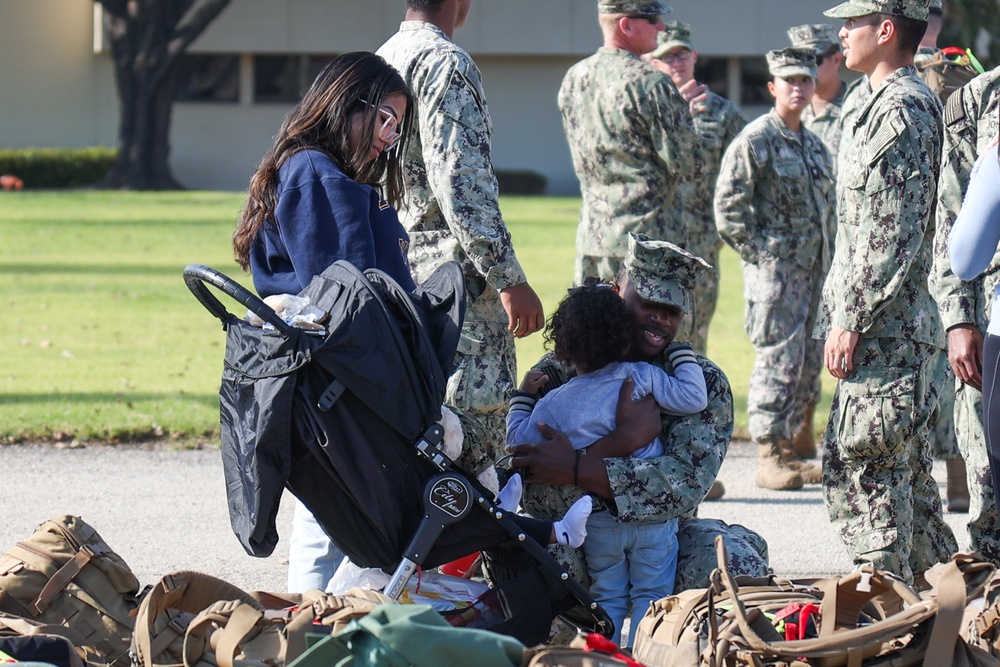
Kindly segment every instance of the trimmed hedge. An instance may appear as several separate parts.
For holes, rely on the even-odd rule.
[[[496,175],[500,194],[507,195],[539,195],[544,194],[547,184],[546,176],[530,170],[497,170]]]
[[[0,149],[0,174],[11,174],[23,180],[25,188],[44,189],[68,188],[92,185],[101,180],[113,164],[117,154],[116,148],[92,147],[90,148],[38,148]]]

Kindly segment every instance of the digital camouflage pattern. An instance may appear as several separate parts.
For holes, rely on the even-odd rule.
[[[927,289],[934,226],[933,215],[941,142],[941,104],[916,74],[911,65],[891,73],[860,110],[853,127],[844,127],[852,148],[849,154],[842,154],[837,183],[838,223],[835,258],[826,285],[818,333],[824,340],[832,325],[860,333],[865,338],[884,337],[905,338],[944,348],[944,336],[934,300]]]
[[[806,24],[792,27],[788,29],[787,33],[792,46],[798,48],[807,48],[813,50],[817,57],[823,55],[835,47],[839,48],[841,41],[838,34],[839,30],[837,26],[830,24]]]
[[[931,451],[927,436],[938,411],[937,388],[932,380],[947,361],[942,350],[933,345],[900,338],[861,338],[854,354],[855,370],[837,385],[828,424],[823,461],[823,481],[825,500],[831,520],[855,564],[872,563],[877,568],[896,573],[909,581],[935,564],[948,561],[958,548],[953,533],[942,517],[940,492],[931,474]]]
[[[632,14],[646,16],[658,16],[672,12],[672,8],[657,0],[599,0],[598,5],[599,14]]]
[[[834,166],[836,167],[840,140],[840,118],[848,88],[847,84],[842,83],[840,93],[818,114],[812,104],[806,106],[800,118],[804,126],[822,139],[832,157]],[[841,41],[838,35],[839,28],[831,24],[808,24],[791,27],[787,32],[792,47],[813,49],[817,58],[826,56],[834,49],[839,50]]]
[[[866,16],[870,14],[879,13],[905,17],[925,21],[929,12],[930,0],[850,0],[824,12],[825,16],[835,18],[848,18]]]
[[[938,99],[919,78],[913,65],[892,72],[872,94],[844,135],[852,150],[842,154],[838,182],[838,230],[833,264],[825,285],[821,313],[815,333],[824,341],[833,326],[861,334],[853,359],[854,370],[838,384],[825,441],[824,483],[828,512],[853,558],[909,577],[955,551],[954,537],[941,518],[940,495],[930,473],[929,430],[939,408],[935,379],[943,362],[944,336],[936,305],[927,288],[934,229],[933,213],[941,151],[941,107]]]
[[[724,534],[735,574],[762,576],[768,572],[766,542],[757,534],[741,526],[729,526],[719,521],[697,518],[697,509],[718,473],[729,446],[733,427],[733,398],[728,380],[723,372],[709,360],[697,357],[704,372],[708,393],[708,404],[705,410],[695,415],[679,416],[663,415],[661,436],[665,455],[647,459],[625,458],[605,459],[614,500],[612,509],[622,522],[679,519],[679,551],[675,590],[706,585],[706,578],[715,566],[714,550],[707,548],[717,534]],[[522,507],[534,507],[539,518],[559,518],[583,490],[573,486],[544,486],[525,483]],[[576,578],[586,585],[589,581],[583,551],[553,546],[556,555]],[[572,375],[572,371],[555,360],[554,354],[549,353],[533,367],[549,375],[548,390],[565,383]],[[652,362],[668,372],[673,372],[665,352]]]
[[[975,161],[1000,132],[1000,66],[976,78],[949,97],[944,114],[945,127],[941,170],[938,185],[937,227],[931,285],[946,330],[961,324],[970,324],[985,332],[989,322],[991,298],[1000,280],[1000,256],[995,257],[987,271],[973,281],[962,281],[952,272],[947,250],[947,241],[961,207]],[[959,450],[966,461],[969,479],[970,505],[968,526],[972,547],[1000,566],[1000,525],[981,417],[983,408],[981,392],[967,385],[959,384],[956,392],[954,421]]]
[[[839,118],[836,123],[836,132],[837,150],[830,152],[834,154],[836,171],[839,175],[842,160],[841,156],[850,154],[851,150],[850,142],[853,135],[853,129],[862,110],[866,105],[872,93],[869,81],[866,75],[848,85],[844,95],[844,100],[840,110]],[[851,132],[846,133],[847,128],[851,128]],[[802,120],[805,124],[805,113]],[[816,134],[823,136],[820,132]]]
[[[686,248],[688,240],[677,192],[681,181],[703,176],[698,140],[688,107],[669,78],[625,50],[602,47],[595,54],[572,66],[565,76],[557,98],[583,200],[577,240],[578,271],[583,263],[580,257],[622,259],[627,251],[627,232],[642,233]],[[577,274],[577,283],[587,276]]]
[[[708,330],[716,308],[719,286],[718,258],[722,242],[715,225],[713,205],[715,189],[724,151],[746,125],[748,120],[739,108],[721,96],[709,91],[702,111],[693,115],[694,126],[699,139],[700,153],[704,162],[704,177],[682,182],[679,190],[682,203],[682,226],[687,230],[688,240],[687,250],[703,259],[715,269],[710,272],[703,272],[692,292],[693,311],[690,315],[690,334],[688,339],[696,353],[704,355],[707,349]]]
[[[717,230],[723,240],[737,251],[745,262],[753,264],[762,256],[786,259],[805,268],[814,266],[817,257],[823,257],[823,268],[828,268],[832,251],[834,191],[833,169],[829,153],[817,136],[807,131],[798,134],[788,129],[774,109],[751,122],[725,151],[715,192],[714,207]]]
[[[830,101],[825,109],[818,113],[814,109],[812,104],[806,106],[801,117],[801,121],[805,127],[820,138],[830,153],[835,170],[837,164],[842,132],[841,117],[847,94],[848,86],[844,84],[839,95],[834,100]]]
[[[693,51],[693,46],[691,34],[691,28],[689,24],[678,21],[665,22],[665,28],[657,36],[657,46],[649,55],[651,58],[658,59],[674,49],[682,48]]]
[[[648,236],[629,233],[628,248],[625,264],[629,280],[638,295],[645,300],[678,307],[686,314],[691,312],[690,292],[703,276],[714,270],[703,259],[669,242],[650,239]]]
[[[788,440],[794,434],[806,406],[819,401],[822,343],[812,338],[823,282],[831,260],[834,229],[834,178],[831,158],[821,139],[804,128],[800,134],[790,130],[773,108],[769,113],[751,122],[726,150],[719,176],[714,203],[719,235],[742,256],[746,302],[745,326],[756,353],[748,395],[749,433],[755,442]]]
[[[766,59],[771,76],[785,78],[800,76],[809,77],[813,79],[817,78],[816,65],[816,57],[814,51],[810,48],[791,47],[767,52]]]
[[[410,137],[404,161],[406,192],[400,219],[410,236],[409,259],[415,280],[420,283],[445,261],[458,260],[464,269],[468,294],[466,312],[454,375],[449,380],[446,402],[460,408],[496,417],[495,451],[503,445],[505,406],[516,377],[514,345],[498,290],[527,281],[499,210],[497,182],[491,161],[492,122],[486,104],[479,70],[467,52],[455,45],[438,26],[418,21],[404,21],[397,32],[377,52],[402,74],[416,100],[416,132]]]

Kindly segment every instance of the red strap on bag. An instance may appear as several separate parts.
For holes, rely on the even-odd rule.
[[[602,635],[598,633],[589,633],[586,637],[586,642],[585,651],[601,653],[615,658],[621,660],[631,667],[643,667],[645,666],[628,656],[620,652],[618,645],[613,642]]]

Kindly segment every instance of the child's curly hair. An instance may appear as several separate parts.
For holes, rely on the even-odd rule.
[[[584,364],[593,370],[623,358],[632,340],[633,328],[632,318],[623,300],[609,285],[590,282],[581,287],[571,288],[547,323],[544,333],[545,344],[551,344],[557,359],[566,364]]]

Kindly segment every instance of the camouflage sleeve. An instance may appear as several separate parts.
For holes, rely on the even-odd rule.
[[[945,330],[960,324],[976,323],[976,294],[973,283],[964,281],[954,275],[948,253],[948,239],[962,204],[965,192],[976,157],[977,141],[977,128],[972,111],[967,108],[964,90],[959,89],[949,98],[945,113],[945,128],[943,140],[941,173],[938,182],[938,198],[934,247],[934,261],[930,278],[930,286],[938,307]]]
[[[724,115],[723,123],[724,127],[723,148],[728,147],[743,130],[749,122],[746,116],[739,107],[731,104],[728,108]]]
[[[667,170],[679,180],[688,181],[700,177],[704,170],[704,161],[701,155],[701,141],[696,129],[687,104],[667,76],[657,72],[654,74],[662,79],[661,85],[652,86],[646,98],[649,108],[640,112],[644,118],[648,119],[653,148],[667,166]]]
[[[752,264],[756,263],[758,253],[751,237],[753,220],[756,214],[753,199],[755,185],[759,169],[753,147],[754,141],[751,136],[744,134],[737,137],[725,151],[716,185],[714,200],[714,207],[716,226],[720,237],[741,256],[744,261]]]
[[[855,252],[849,254],[850,268],[846,275],[863,278],[832,285],[832,324],[845,330],[864,333],[876,322],[880,313],[892,301],[906,281],[912,264],[919,254],[931,217],[936,184],[935,164],[939,164],[940,141],[934,141],[940,130],[930,126],[931,117],[903,105],[890,108],[883,117],[871,122],[878,129],[868,145],[866,171],[843,174],[847,188],[861,187],[855,194],[861,213],[857,218],[857,238]]]
[[[419,127],[428,181],[448,226],[476,270],[497,290],[527,281],[514,253],[510,236],[500,212],[496,177],[491,164],[491,124],[479,80],[479,71],[471,61],[455,57],[437,71],[437,76],[446,83],[440,91],[431,86],[417,90],[419,114]]]
[[[717,475],[727,451],[733,430],[733,397],[728,380],[723,372],[709,360],[698,357],[704,371],[708,394],[708,406],[700,413],[679,417],[664,416],[661,436],[665,452],[663,456],[646,459],[628,458],[605,459],[619,519],[629,521],[648,519],[661,520],[693,516]]]

